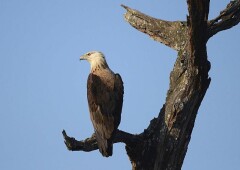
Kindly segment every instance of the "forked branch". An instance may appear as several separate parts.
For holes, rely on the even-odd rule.
[[[153,18],[129,7],[122,5],[126,10],[125,18],[128,23],[138,30],[148,35],[155,40],[160,42],[179,52],[173,69],[170,75],[170,86],[167,94],[166,101],[161,110],[158,117],[153,119],[147,129],[142,133],[138,135],[134,135],[123,131],[117,130],[114,143],[122,142],[126,144],[126,150],[132,164],[133,170],[144,169],[152,169],[156,170],[161,169],[165,170],[174,169],[181,169],[182,164],[187,150],[197,113],[211,80],[208,75],[210,64],[207,58],[206,42],[209,38],[218,32],[232,27],[240,22],[240,0],[231,1],[226,9],[221,12],[219,16],[212,20],[208,21],[209,4],[210,0],[187,0],[189,12],[188,22],[178,21],[166,21]],[[73,151],[83,151],[87,152],[98,149],[97,143],[94,133],[91,137],[81,141],[78,141],[70,137],[63,130],[63,134],[67,148]]]

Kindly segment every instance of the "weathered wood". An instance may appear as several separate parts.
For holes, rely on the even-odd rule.
[[[153,39],[170,47],[176,50],[180,50],[184,46],[187,41],[187,37],[183,36],[187,34],[187,25],[185,21],[174,21],[174,22],[162,20],[151,17],[136,10],[130,8],[124,5],[122,5],[127,11],[127,12],[124,16],[126,21],[130,24],[135,28],[142,32],[147,34],[148,35]]]
[[[232,27],[236,25],[240,22],[240,0],[231,1],[224,11],[222,11],[219,16],[212,20],[208,21],[209,4],[210,0],[187,0],[188,6],[189,16],[186,21],[166,21],[154,18],[126,6],[122,5],[126,10],[125,18],[128,23],[138,30],[148,35],[155,40],[164,44],[173,49],[178,51],[178,55],[172,71],[170,75],[170,84],[165,103],[161,109],[158,117],[151,120],[149,126],[140,134],[134,135],[118,130],[113,143],[122,142],[126,143],[126,150],[132,165],[132,170],[176,170],[181,169],[187,150],[197,113],[203,99],[210,83],[210,79],[208,75],[210,68],[210,63],[207,59],[207,55],[206,44],[209,38],[218,32]],[[87,152],[98,149],[94,133],[93,136],[82,141],[78,141],[73,138],[68,137],[63,130],[66,147],[70,150],[78,151],[79,150]]]
[[[96,139],[94,132],[91,137],[81,141],[79,141],[72,137],[69,137],[66,133],[64,129],[62,132],[64,138],[64,142],[68,150],[75,151],[83,151],[88,152],[99,149],[98,148],[98,147]],[[116,135],[114,139],[114,143],[116,143],[121,142],[126,144],[127,145],[131,145],[137,143],[138,143],[142,140],[141,139],[138,135],[134,135],[120,130],[117,130]]]
[[[238,0],[234,0],[236,1],[231,1],[224,10],[220,12],[220,15],[213,19],[208,22],[208,38],[212,37],[214,35],[219,32],[230,28],[236,25],[240,22],[240,1]]]
[[[206,53],[206,37],[201,35],[206,35],[207,25],[207,18],[208,10],[203,7],[197,10],[194,8],[197,6],[190,6],[193,17],[189,17],[188,25],[184,22],[167,22],[164,26],[156,28],[157,24],[152,27],[151,20],[155,23],[159,21],[128,7],[124,7],[128,10],[124,18],[135,28],[151,36],[156,36],[160,37],[159,39],[153,38],[161,42],[168,41],[166,44],[172,48],[175,46],[179,47],[174,49],[178,51],[178,57],[175,63],[174,68],[170,76],[170,87],[167,95],[166,102],[160,113],[158,118],[150,124],[147,131],[143,132],[145,136],[150,136],[147,140],[152,145],[146,145],[139,155],[143,155],[142,158],[129,156],[133,163],[133,169],[180,169],[186,153],[197,111],[208,87],[210,80],[207,73],[210,68]],[[200,38],[201,45],[197,47],[199,50],[195,51],[195,46],[191,46],[192,40],[195,45],[199,38]],[[162,41],[162,37],[156,34],[152,34],[153,30],[159,30],[158,32],[166,35]],[[198,23],[198,27],[194,27],[194,23],[195,19]],[[167,28],[169,27],[174,29],[176,34],[172,35],[172,29]],[[195,14],[193,9],[200,14],[200,17]],[[171,36],[179,37],[174,40],[170,38]],[[176,23],[185,23],[181,24],[172,26],[170,25]],[[190,37],[196,35],[195,39]],[[151,164],[146,164],[145,162],[149,162]],[[179,45],[171,45],[173,44],[181,44]],[[204,58],[200,60],[196,58]],[[203,53],[198,54],[199,51]],[[138,150],[134,152],[139,152],[139,148]],[[205,12],[203,14],[199,12]],[[182,39],[185,42],[181,42]],[[151,155],[151,157],[145,155]],[[147,22],[144,21],[145,18]]]

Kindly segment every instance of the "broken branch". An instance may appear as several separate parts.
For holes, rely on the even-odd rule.
[[[75,151],[83,151],[88,152],[99,149],[98,148],[97,141],[95,136],[95,132],[90,138],[87,138],[84,140],[79,141],[72,137],[69,137],[66,133],[64,129],[62,132],[64,138],[64,142],[68,150]],[[117,130],[116,135],[114,141],[114,143],[118,143],[121,142],[126,144],[127,145],[132,145],[135,143],[139,142],[141,139],[139,135],[135,135],[119,130]]]
[[[214,19],[209,21],[208,24],[208,39],[214,35],[219,32],[230,28],[236,25],[240,22],[240,0],[234,0],[236,1],[231,1],[227,6],[225,10],[221,11],[219,16],[218,16]]]

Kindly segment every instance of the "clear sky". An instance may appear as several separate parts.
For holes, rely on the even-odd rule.
[[[39,1],[21,0],[0,0],[0,7],[0,132],[1,136],[0,145],[0,170],[7,170],[93,170],[97,169],[106,170],[125,170],[132,169],[125,150],[124,144],[119,143],[114,145],[114,155],[110,158],[103,158],[98,151],[89,153],[68,151],[64,144],[61,132],[64,128],[69,136],[73,136],[77,139],[84,139],[90,136],[93,131],[89,116],[86,95],[86,83],[90,68],[88,63],[79,61],[80,55],[91,50],[99,50],[104,53],[112,70],[121,74],[125,87],[124,104],[120,129],[133,133],[140,133],[146,128],[152,118],[157,116],[160,109],[164,102],[169,84],[169,75],[176,58],[176,52],[132,28],[123,18],[125,11],[119,4],[124,4],[155,17],[168,20],[186,20],[187,10],[186,1],[153,0],[131,1],[124,0],[120,1],[108,0],[103,1],[95,0],[82,1],[76,0],[43,0]],[[212,82],[199,110],[192,137],[183,166],[183,170],[223,170],[228,169],[235,170],[239,169],[240,155],[240,115],[239,111],[240,97],[240,66],[239,44],[240,34],[240,25],[231,29],[217,34],[208,43],[208,55],[212,65],[210,73]],[[218,1],[212,0],[210,10],[210,19],[219,14],[229,1],[225,0]]]

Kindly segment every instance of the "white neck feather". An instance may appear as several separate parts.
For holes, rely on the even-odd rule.
[[[95,59],[90,61],[91,69],[91,71],[92,73],[98,70],[109,69],[108,65],[105,60],[106,59],[99,58],[95,58]]]

